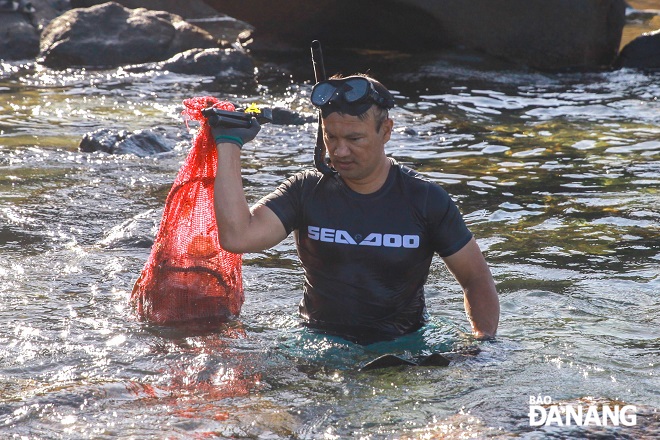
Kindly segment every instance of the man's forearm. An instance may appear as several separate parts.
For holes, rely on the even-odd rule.
[[[499,322],[500,308],[498,295],[493,280],[491,276],[485,276],[465,288],[464,293],[464,300],[465,310],[471,324],[473,333],[477,338],[486,338],[495,336]]]
[[[493,278],[489,268],[474,238],[460,250],[454,254],[443,259],[460,284],[464,293],[464,304],[466,313],[470,321],[474,335],[480,338],[493,337],[498,327],[500,310],[498,297]]]

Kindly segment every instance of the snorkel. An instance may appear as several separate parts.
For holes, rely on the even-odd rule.
[[[314,164],[317,169],[318,170],[325,175],[333,175],[337,171],[329,166],[325,159],[325,146],[323,138],[322,117],[321,109],[319,109],[318,123],[317,138],[314,153]],[[321,45],[317,39],[311,42],[311,55],[315,78],[316,83],[326,80],[326,76]]]

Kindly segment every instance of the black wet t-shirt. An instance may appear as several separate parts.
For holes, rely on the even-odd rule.
[[[359,194],[347,187],[338,175],[324,176],[316,170],[304,171],[293,176],[260,201],[277,215],[289,233],[294,231],[300,260],[305,271],[304,294],[298,310],[308,325],[358,340],[389,339],[418,329],[426,320],[424,289],[434,251],[444,258],[461,249],[472,237],[455,204],[443,188],[394,161],[387,179],[381,190],[370,194]]]

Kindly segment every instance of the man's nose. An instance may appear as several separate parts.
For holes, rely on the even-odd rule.
[[[346,156],[350,155],[350,149],[349,149],[347,144],[345,141],[339,140],[336,144],[333,152],[334,156],[339,157],[346,157]]]

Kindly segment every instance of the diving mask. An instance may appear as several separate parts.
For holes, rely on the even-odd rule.
[[[317,83],[312,90],[311,100],[313,105],[321,109],[325,117],[326,115],[336,111],[354,116],[358,116],[364,113],[374,104],[387,109],[391,109],[394,105],[394,101],[390,92],[383,86],[379,83],[375,83],[364,77],[358,76],[351,76],[346,78],[336,79],[330,79]]]

